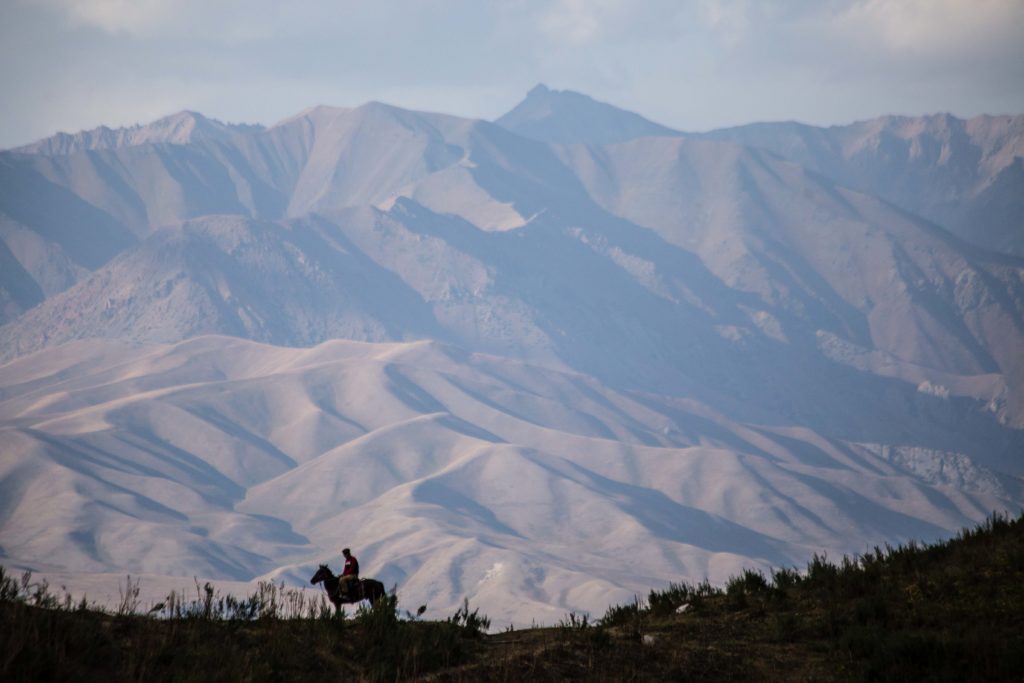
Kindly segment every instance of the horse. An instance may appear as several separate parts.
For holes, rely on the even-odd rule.
[[[382,583],[374,579],[360,579],[355,582],[356,589],[356,595],[339,596],[339,577],[335,576],[326,564],[322,564],[309,582],[314,585],[322,582],[329,599],[335,607],[336,611],[340,611],[342,604],[352,604],[357,603],[364,599],[368,601],[372,608],[376,601],[385,595],[385,589]]]

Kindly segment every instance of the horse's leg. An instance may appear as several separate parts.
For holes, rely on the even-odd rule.
[[[335,609],[335,613],[336,617],[340,612],[341,608],[341,603],[339,599],[336,595],[336,591],[332,591],[328,585],[326,580],[323,585],[326,593],[329,600],[333,605]]]

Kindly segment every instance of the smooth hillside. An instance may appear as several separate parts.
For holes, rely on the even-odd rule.
[[[451,611],[467,596],[500,624],[552,621],[567,611],[601,613],[608,605],[669,580],[724,579],[744,568],[800,563],[814,552],[853,553],[878,542],[943,538],[992,509],[1016,509],[1024,500],[1020,479],[991,471],[962,453],[825,437],[807,428],[742,423],[697,401],[614,389],[589,376],[428,342],[379,344],[333,341],[308,350],[273,347],[225,337],[203,337],[168,346],[89,341],[56,347],[4,366],[0,388],[0,499],[5,563],[63,575],[60,581],[75,588],[74,575],[113,572],[245,581],[273,575],[302,586],[319,561],[335,562],[340,547],[358,548],[364,572],[398,588],[403,600]]]

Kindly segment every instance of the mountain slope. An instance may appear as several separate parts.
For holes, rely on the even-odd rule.
[[[263,126],[243,124],[226,124],[191,111],[181,111],[148,124],[116,129],[103,126],[73,134],[63,133],[11,150],[18,153],[58,156],[89,150],[110,149],[154,143],[185,144],[215,140],[226,140],[236,135],[250,133],[261,130]]]
[[[0,324],[10,321],[47,298],[64,290],[136,242],[132,233],[113,217],[35,171],[24,159],[0,154],[0,257],[5,265],[0,271],[0,299],[3,303]]]
[[[966,241],[1006,253],[1024,256],[1024,116],[980,116],[965,120],[944,114],[924,117],[885,117],[843,126],[820,128],[793,123],[763,123],[715,131],[701,136],[706,139],[731,141],[767,149],[827,176],[841,184],[876,195],[947,228]]]
[[[907,426],[918,444],[984,453],[999,468],[1015,472],[1014,437],[1001,427],[1021,423],[1021,264],[971,249],[917,219],[761,151],[734,145],[677,138],[645,138],[615,145],[551,147],[516,136],[490,124],[370,105],[356,110],[314,110],[256,136],[246,136],[249,173],[272,179],[282,159],[307,159],[297,172],[311,190],[296,211],[315,210],[318,216],[273,223],[241,218],[202,218],[155,233],[83,282],[1,329],[6,358],[69,340],[95,336],[171,342],[199,333],[227,333],[280,344],[312,344],[339,336],[370,341],[439,338],[477,349],[571,367],[616,385],[698,397],[744,419],[801,424],[834,436],[891,444]],[[379,166],[387,172],[370,186],[334,168],[352,157],[372,165],[376,151],[393,142],[409,163]],[[229,157],[222,148],[194,146],[186,154]],[[127,149],[141,160],[161,147]],[[430,148],[450,154],[431,166]],[[374,202],[378,208],[344,208],[351,202]],[[402,142],[369,134],[391,130]]]
[[[965,367],[928,368],[852,342],[840,319],[797,310],[725,286],[691,254],[645,230],[596,212],[585,230],[544,218],[511,232],[484,232],[459,219],[435,214],[403,198],[388,212],[366,209],[283,223],[260,223],[236,217],[207,218],[157,233],[77,286],[49,300],[0,330],[7,357],[76,339],[100,337],[167,342],[215,331],[277,343],[307,345],[339,336],[372,341],[423,338],[448,339],[470,349],[506,354],[583,371],[611,384],[699,398],[743,419],[803,425],[840,438],[886,443],[911,441],[932,448],[963,449],[1006,471],[1017,472],[1013,432],[1000,427],[986,410],[1009,416],[1016,405],[1007,389],[1007,374],[972,375],[971,355]],[[929,332],[919,323],[901,321],[909,338]],[[1008,351],[1015,343],[1011,326],[1003,331]],[[807,300],[830,293],[812,289]]]
[[[614,143],[647,136],[678,136],[678,132],[650,121],[636,114],[595,100],[585,95],[566,90],[557,91],[540,84],[532,89],[521,103],[494,122],[499,125],[522,136],[550,143],[571,144],[577,143],[604,144]]]
[[[435,335],[439,332],[423,302],[395,274],[382,269],[348,244],[343,234],[325,221],[312,219],[290,223],[266,223],[235,216],[201,218],[157,232],[73,288],[50,299],[0,331],[7,356],[74,339],[97,337],[170,343],[204,333],[220,333],[280,344],[308,345],[336,337],[376,340]]]
[[[518,138],[487,122],[402,110],[375,102],[353,109],[317,107],[263,131],[224,140],[201,140],[192,144],[152,144],[85,151],[60,156],[3,154],[0,158],[67,191],[143,236],[161,227],[210,214],[233,214],[268,220],[391,202],[395,197],[415,193],[421,202],[447,212],[452,211],[485,225],[523,225],[532,206],[544,207],[573,181],[542,144]],[[517,212],[512,202],[524,205]]]
[[[592,197],[611,212],[654,230],[669,243],[693,250],[712,273],[733,289],[752,294],[781,334],[812,333],[822,341],[836,335],[855,347],[874,349],[892,361],[963,375],[1003,373],[1010,393],[999,397],[1013,404],[1005,417],[1019,424],[1022,414],[1020,347],[1024,348],[1022,261],[972,249],[930,225],[863,194],[853,192],[772,155],[742,147],[688,140],[650,139],[597,148],[578,146],[563,147],[560,155],[586,185]]]
[[[1024,256],[1022,221],[1024,207],[1024,116],[978,116],[964,121],[948,114],[914,117],[887,116],[848,125],[823,128],[791,122],[757,123],[685,136],[693,138],[737,143],[767,150],[824,175],[843,186],[875,195],[944,227],[966,241],[999,252]],[[599,145],[624,142],[646,136],[676,137],[685,134],[652,123],[636,115],[568,91],[552,91],[541,85],[532,90],[524,101],[496,122],[521,135],[553,143]]]

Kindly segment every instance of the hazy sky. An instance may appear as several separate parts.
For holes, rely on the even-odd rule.
[[[23,143],[57,132],[145,122],[186,108],[226,121],[272,123],[316,103],[351,107],[374,99],[402,106],[491,119],[512,108],[536,82],[582,92],[679,129],[700,130],[760,120],[794,119],[817,124],[842,123],[889,113],[1024,113],[1024,0],[437,0],[375,1],[335,0],[0,0],[0,83],[3,94],[0,148]]]

